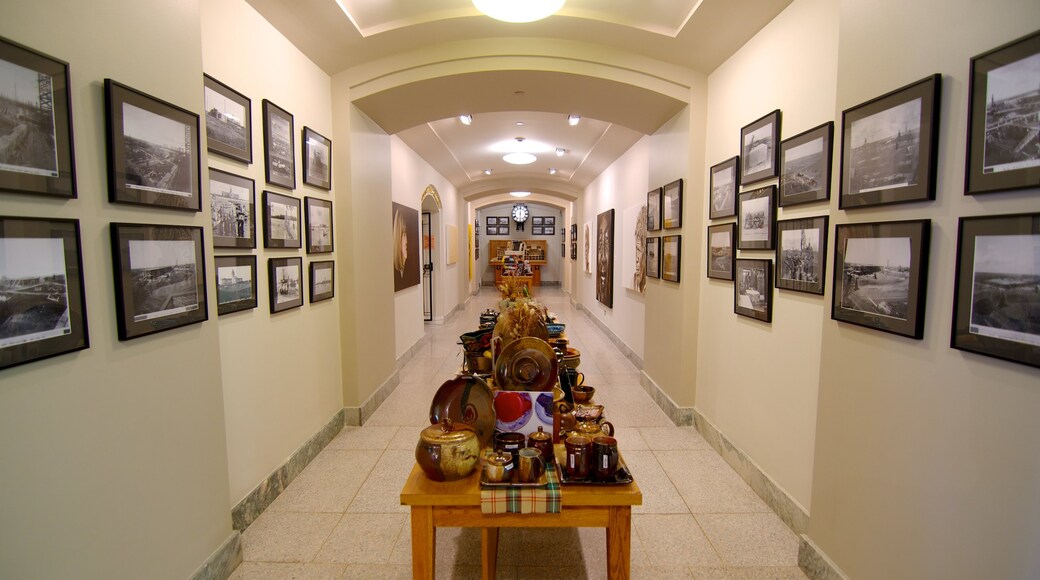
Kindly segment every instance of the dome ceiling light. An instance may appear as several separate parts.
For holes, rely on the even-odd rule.
[[[521,198],[529,196],[532,193],[528,191],[512,191],[511,190],[510,195],[514,197]]]
[[[533,22],[550,16],[560,10],[564,4],[566,0],[472,0],[474,6],[481,12],[490,17],[504,22],[519,23]]]
[[[508,163],[516,165],[527,165],[533,163],[537,160],[536,156],[530,153],[522,152],[512,152],[504,155],[502,159]]]

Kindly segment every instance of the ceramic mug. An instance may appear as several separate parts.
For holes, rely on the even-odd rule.
[[[526,437],[521,433],[513,432],[495,433],[494,440],[494,446],[495,450],[503,451],[512,454],[511,468],[516,469],[519,450],[525,446]]]
[[[518,457],[518,482],[523,483],[535,483],[546,469],[539,449],[531,448],[524,448],[519,450]]]
[[[619,454],[616,438],[605,436],[598,436],[593,439],[593,453],[594,473],[597,480],[602,481],[610,481],[615,479],[618,466]]]
[[[570,479],[585,479],[589,476],[592,458],[592,441],[590,438],[578,435],[574,435],[567,438],[565,442],[566,454],[566,463],[565,468]]]

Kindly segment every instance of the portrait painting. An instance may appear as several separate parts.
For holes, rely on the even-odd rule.
[[[394,202],[392,206],[393,242],[394,246],[393,263],[395,292],[420,284],[419,250],[419,214],[417,210]]]

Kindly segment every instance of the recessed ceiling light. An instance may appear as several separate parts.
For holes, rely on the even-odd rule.
[[[536,156],[530,153],[522,152],[512,152],[503,156],[503,160],[510,164],[519,165],[525,165],[533,163],[537,160]]]
[[[524,126],[525,123],[522,121],[518,121],[514,124],[517,126]]]
[[[515,197],[521,198],[529,196],[532,193],[528,191],[513,191],[509,194]]]
[[[556,175],[558,170],[555,168],[550,168],[549,170],[549,174],[552,175]]]
[[[473,4],[479,11],[492,18],[506,22],[517,23],[531,22],[543,19],[555,13],[562,8],[566,0],[472,0]]]
[[[565,149],[561,147],[557,147],[555,150],[556,156],[561,157],[566,153],[566,149]]]
[[[576,126],[580,122],[581,116],[576,114],[572,114],[568,116],[568,124],[571,126]]]
[[[485,175],[491,175],[492,173],[492,169],[489,168],[489,169],[482,170]]]
[[[471,125],[473,119],[472,115],[468,114],[464,114],[459,116],[459,120],[465,125]]]

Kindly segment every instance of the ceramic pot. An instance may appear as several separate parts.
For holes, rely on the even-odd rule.
[[[502,483],[511,480],[513,458],[511,453],[503,451],[495,451],[486,457],[486,462],[484,466],[484,471],[487,481],[494,483]]]
[[[528,435],[527,447],[539,450],[545,465],[549,465],[553,457],[553,448],[552,435],[544,431],[542,426],[539,426],[536,432],[533,432]]]
[[[595,392],[595,388],[591,386],[581,384],[577,384],[571,388],[573,398],[576,404],[590,403]]]
[[[440,423],[423,429],[415,452],[416,460],[427,476],[434,481],[454,481],[468,476],[474,471],[479,461],[480,445],[477,434],[473,428],[468,425],[454,422],[445,416]]]

